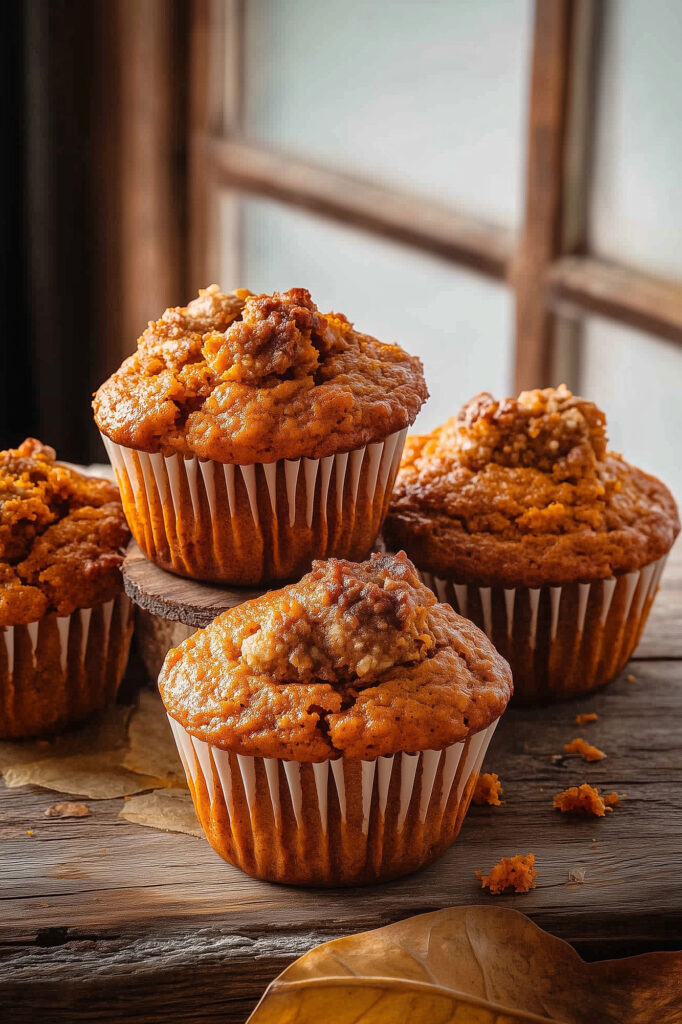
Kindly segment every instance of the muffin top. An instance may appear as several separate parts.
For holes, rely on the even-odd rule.
[[[120,569],[123,549],[130,537],[120,502],[118,488],[108,480],[86,476],[56,461],[55,450],[34,439],[27,439],[16,449],[0,452],[0,626],[15,625],[36,621],[49,611],[68,616],[78,607],[90,607],[114,597],[122,588]]]
[[[95,419],[100,430],[118,444],[148,452],[179,453],[227,463],[246,464],[306,456],[316,458],[351,450],[379,440],[411,424],[428,395],[420,362],[396,345],[384,344],[355,330],[341,313],[320,314],[305,288],[257,296],[244,289],[224,294],[213,284],[185,307],[168,309],[159,320],[150,323],[138,343],[138,349],[100,388],[94,399]]]
[[[402,552],[396,555],[376,555],[362,564],[333,559],[313,562],[313,570],[298,582],[231,609],[168,653],[158,681],[166,710],[193,735],[217,747],[241,754],[317,762],[342,755],[365,760],[396,752],[441,749],[485,728],[502,713],[512,693],[511,670],[479,629],[437,600],[421,582],[412,564]]]
[[[599,579],[640,568],[668,552],[680,527],[675,501],[666,487],[657,479],[628,464],[620,455],[607,451],[606,415],[593,403],[574,395],[565,386],[527,392],[500,402],[485,392],[464,405],[459,414],[429,435],[408,438],[384,534],[390,547],[404,547],[419,566],[433,573],[483,585],[526,586],[533,587]]]

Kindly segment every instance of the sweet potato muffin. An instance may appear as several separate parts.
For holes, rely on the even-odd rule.
[[[317,555],[367,556],[384,517],[406,429],[414,420],[427,394],[420,361],[400,349],[361,333],[340,313],[321,315],[305,288],[257,296],[244,289],[224,294],[213,284],[185,307],[170,309],[139,338],[138,349],[98,391],[94,400],[95,417],[116,470],[129,523],[140,546],[155,562],[184,576],[251,585],[300,575]]]
[[[129,535],[116,486],[107,480],[89,477],[55,461],[55,450],[29,438],[18,449],[0,452],[0,668],[0,737],[13,738],[50,732],[82,718],[114,697],[125,667],[132,628],[129,605],[122,592],[120,564]]]
[[[158,683],[186,769],[197,812],[211,844],[225,859],[260,877],[295,883],[350,884],[403,875],[440,855],[455,838],[468,806],[488,741],[513,689],[509,668],[480,630],[434,598],[404,554],[376,556],[362,565],[340,560],[317,561],[302,581],[233,608],[169,652]]]
[[[606,418],[596,405],[562,387],[521,393],[520,397],[499,402],[487,393],[473,398],[455,417],[429,435],[408,439],[385,529],[386,540],[390,547],[404,547],[439,594],[481,625],[513,666],[516,700],[573,695],[593,689],[619,672],[636,646],[654,597],[664,560],[680,529],[676,504],[666,486],[607,449]]]

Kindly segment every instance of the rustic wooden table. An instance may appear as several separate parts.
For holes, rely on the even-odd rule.
[[[135,826],[117,818],[122,800],[91,802],[91,818],[45,821],[43,811],[59,797],[38,788],[0,789],[0,1019],[4,1022],[165,1021],[243,1022],[268,982],[296,957],[319,942],[424,911],[453,905],[485,903],[492,898],[478,888],[473,870],[490,868],[502,855],[534,851],[538,870],[538,888],[526,895],[500,898],[552,933],[570,941],[588,958],[682,946],[682,754],[679,747],[682,706],[682,549],[679,545],[668,565],[661,591],[641,646],[620,679],[594,697],[539,710],[508,712],[496,733],[485,764],[503,779],[506,804],[497,808],[473,808],[454,847],[440,861],[412,877],[380,887],[342,891],[300,890],[254,881],[221,861],[202,839]],[[552,794],[584,780],[628,794],[622,805],[604,820],[569,819],[552,810]],[[581,734],[607,752],[607,759],[590,765],[578,760],[552,761],[567,740]],[[577,711],[598,711],[599,722],[580,728],[571,724]],[[584,868],[584,882],[569,882],[570,869]]]

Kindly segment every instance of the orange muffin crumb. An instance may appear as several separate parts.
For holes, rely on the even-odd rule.
[[[481,880],[481,888],[488,888],[491,894],[500,894],[511,890],[518,893],[525,893],[536,887],[537,872],[534,866],[535,860],[534,855],[531,853],[526,855],[517,855],[510,857],[504,857],[493,867],[488,875],[484,875],[479,871],[475,872],[476,877]]]
[[[598,720],[598,713],[581,713],[576,716],[574,720],[574,724],[580,725],[592,722]]]
[[[618,806],[620,802],[616,792],[601,796],[597,788],[586,783],[576,787],[571,787],[558,794],[554,797],[553,806],[563,813],[582,813],[589,816],[603,817],[607,811],[611,811],[613,806]]]
[[[563,751],[567,754],[577,754],[583,757],[586,761],[590,762],[599,761],[607,755],[597,747],[586,742],[583,738],[579,737],[566,744]]]
[[[496,773],[484,773],[480,774],[475,787],[472,799],[473,803],[477,805],[492,805],[497,806],[501,805],[500,797],[503,792],[503,788]]]

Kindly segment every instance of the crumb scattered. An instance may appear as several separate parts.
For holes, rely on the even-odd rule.
[[[568,871],[568,884],[583,884],[586,876],[586,872],[584,868],[573,868]]]
[[[34,830],[32,829],[30,829],[26,831],[26,835],[29,836],[33,836],[34,834]]]
[[[59,802],[48,807],[44,813],[46,817],[73,818],[89,816],[91,812],[88,806],[84,803],[72,802]]]
[[[553,801],[553,807],[564,813],[580,813],[590,816],[604,817],[607,811],[611,811],[613,806],[617,806],[619,802],[618,794],[614,792],[601,797],[597,788],[586,783],[576,787],[571,787],[556,795]]]
[[[637,678],[632,674],[628,674],[627,679],[628,683],[633,683],[637,682]]]
[[[555,754],[551,756],[552,763],[559,766],[563,764],[566,758],[564,754]]]
[[[534,866],[535,860],[533,853],[525,855],[516,855],[509,858],[503,857],[490,871],[489,875],[484,875],[479,871],[475,871],[475,876],[480,879],[482,888],[488,888],[491,894],[500,894],[511,890],[518,893],[524,893],[537,886],[535,881],[537,873]]]
[[[587,743],[581,736],[564,745],[564,754],[576,754],[582,756],[585,761],[592,762],[601,760],[606,757],[606,754],[595,746]]]
[[[475,805],[487,805],[500,806],[501,802],[500,797],[503,792],[503,788],[496,773],[484,773],[479,775],[474,791],[472,799]]]
[[[598,720],[598,713],[581,713],[576,716],[574,720],[574,724],[580,725],[596,721]]]
[[[539,791],[541,792],[544,792],[544,787],[539,787]]]

